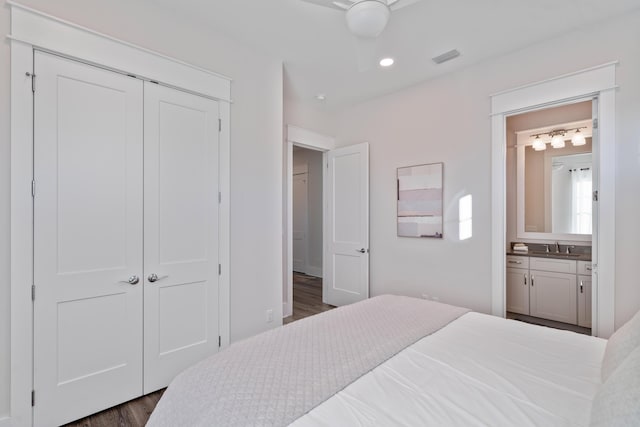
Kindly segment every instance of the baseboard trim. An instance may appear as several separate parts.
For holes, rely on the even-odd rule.
[[[321,278],[322,278],[322,267],[317,267],[308,265],[307,267],[306,265],[306,274],[310,276]]]

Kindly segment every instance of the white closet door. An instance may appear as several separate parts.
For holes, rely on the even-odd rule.
[[[218,350],[218,184],[219,108],[215,101],[151,83],[145,83],[145,152],[144,167],[145,185],[144,208],[145,212],[144,227],[144,319],[144,392],[148,393],[166,386],[182,370]]]
[[[142,391],[142,236],[143,86],[139,80],[48,54],[35,52],[35,72],[37,76],[34,117],[34,173],[36,194],[34,200],[34,282],[36,287],[34,306],[34,426],[59,425],[139,396]],[[128,277],[140,276],[139,283],[127,283]]]

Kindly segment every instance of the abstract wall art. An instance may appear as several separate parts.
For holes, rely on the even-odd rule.
[[[397,168],[397,231],[399,237],[420,237],[443,238],[443,162]]]

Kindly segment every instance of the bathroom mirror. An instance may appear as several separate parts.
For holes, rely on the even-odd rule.
[[[591,241],[592,225],[592,188],[593,176],[591,120],[560,124],[550,127],[517,132],[517,237],[523,239],[527,238],[584,241]],[[558,129],[567,130],[563,136],[564,147],[556,140],[551,146],[551,140]],[[576,131],[572,129],[579,129],[584,143],[575,146],[571,140]]]

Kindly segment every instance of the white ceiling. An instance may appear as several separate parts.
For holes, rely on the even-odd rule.
[[[640,0],[424,0],[393,12],[389,25],[378,41],[378,56],[393,56],[397,62],[387,70],[376,67],[364,72],[359,71],[352,37],[346,28],[343,12],[297,0],[147,0],[156,5],[161,4],[186,19],[212,27],[242,42],[284,60],[289,95],[304,101],[315,102],[314,96],[319,93],[326,94],[325,108],[335,108],[393,91],[541,41],[640,7]],[[455,48],[462,53],[461,57],[441,65],[432,64],[431,58]]]

